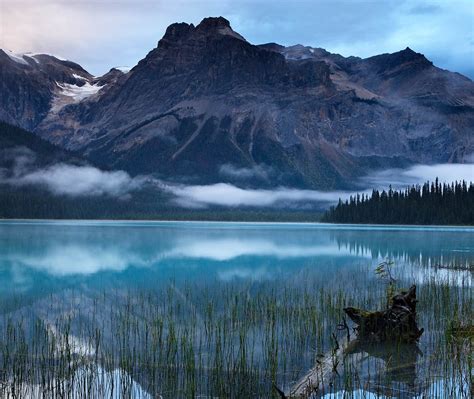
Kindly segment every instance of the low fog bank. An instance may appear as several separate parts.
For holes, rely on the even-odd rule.
[[[54,194],[60,195],[77,196],[96,196],[107,195],[117,197],[124,196],[144,185],[144,178],[135,179],[123,171],[103,171],[91,166],[77,166],[65,164],[58,164],[47,168],[38,170],[27,174],[17,179],[13,184],[22,185],[37,185],[46,187]]]
[[[426,165],[418,164],[405,169],[390,169],[374,172],[360,179],[360,186],[366,188],[385,189],[391,185],[393,189],[402,189],[411,185],[422,184],[427,181],[434,181],[437,177],[441,183],[448,183],[465,180],[469,182],[474,180],[474,164],[442,164]]]
[[[255,189],[241,188],[235,185],[227,183],[220,183],[209,185],[197,185],[167,186],[168,190],[174,194],[176,203],[184,207],[202,208],[208,206],[239,207],[273,207],[277,206],[300,207],[307,205],[318,205],[322,207],[327,207],[356,194],[369,194],[374,189],[388,189],[391,185],[392,189],[403,189],[410,185],[422,184],[427,181],[434,181],[437,177],[441,183],[464,180],[468,182],[474,180],[474,164],[436,164],[434,165],[415,165],[405,169],[390,169],[373,172],[360,178],[357,184],[359,189],[351,191],[329,191],[296,189],[285,187],[280,187],[273,189]],[[255,170],[243,169],[238,170],[227,165],[225,169],[241,176],[254,176]],[[260,165],[256,170],[261,173],[262,169]]]
[[[168,188],[176,197],[175,202],[184,207],[190,207],[201,208],[211,205],[215,206],[234,207],[271,207],[279,205],[298,206],[305,203],[322,204],[331,204],[337,202],[339,198],[346,198],[355,193],[343,191],[325,191],[294,189],[282,187],[274,189],[244,189],[228,183],[219,183],[210,185],[174,186],[168,186]]]
[[[128,200],[133,200],[133,192],[145,189],[170,194],[172,205],[192,209],[197,208],[220,207],[237,208],[241,207],[264,208],[278,207],[283,208],[305,209],[324,208],[336,203],[340,199],[344,200],[357,193],[369,193],[374,189],[386,189],[390,186],[395,189],[402,189],[410,185],[419,184],[439,178],[439,182],[450,182],[462,180],[470,181],[474,180],[474,164],[455,164],[415,165],[405,169],[392,169],[376,171],[360,178],[357,184],[358,189],[351,191],[327,191],[279,187],[271,189],[244,188],[228,183],[220,183],[204,185],[190,185],[166,182],[150,176],[141,176],[133,177],[123,170],[105,171],[89,165],[75,165],[64,163],[57,163],[42,167],[35,166],[35,154],[26,148],[16,148],[2,155],[3,164],[7,163],[9,167],[0,168],[0,183],[18,187],[31,186],[44,188],[53,194],[74,197],[91,197],[106,196]],[[273,172],[271,167],[262,164],[253,168],[237,168],[229,164],[221,166],[220,175],[241,179],[243,184],[249,178],[269,179]]]
[[[33,186],[45,188],[53,194],[73,197],[106,195],[116,197],[126,196],[147,184],[147,178],[143,177],[133,178],[127,173],[123,171],[104,171],[89,165],[76,165],[65,163],[56,163],[38,168],[36,153],[25,147],[16,147],[0,154],[2,162],[6,166],[0,169],[0,183],[18,187]]]

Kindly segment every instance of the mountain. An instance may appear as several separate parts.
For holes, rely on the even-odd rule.
[[[422,55],[408,48],[399,52],[364,59],[333,54],[323,49],[299,45],[287,47],[276,44],[253,45],[232,29],[228,20],[220,18],[205,18],[199,25],[180,23],[170,25],[156,47],[130,71],[112,70],[101,78],[95,78],[75,64],[48,56],[22,57],[20,62],[0,53],[0,82],[14,100],[0,103],[0,118],[32,130],[40,136],[62,147],[79,152],[99,165],[127,170],[131,174],[153,174],[164,179],[206,183],[225,181],[258,187],[284,185],[327,189],[350,187],[358,177],[373,169],[404,166],[415,163],[466,162],[474,152],[474,83],[464,76],[438,68]]]
[[[115,195],[109,190],[108,194],[96,195],[84,185],[94,184],[112,187],[118,172],[123,180],[122,172],[107,171],[98,169],[75,154],[64,150],[19,127],[0,121],[0,218],[31,219],[136,219],[177,220],[280,221],[316,221],[320,215],[320,208],[316,206],[310,209],[282,209],[281,207],[262,209],[250,207],[232,210],[215,207],[208,209],[186,209],[176,203],[174,195],[153,184],[143,184],[124,195]],[[61,185],[68,190],[57,192],[53,188]],[[69,186],[79,188],[82,193],[69,190]]]
[[[0,185],[4,178],[18,177],[16,175],[20,168],[23,170],[35,170],[60,163],[67,163],[73,165],[87,165],[86,161],[76,154],[67,151],[58,147],[23,129],[4,122],[0,122]]]
[[[129,195],[115,195],[109,191],[108,195],[97,195],[91,190],[84,190],[84,195],[79,191],[69,190],[75,187],[81,189],[99,179],[104,186],[113,184],[114,172],[99,170],[76,154],[64,150],[23,129],[0,121],[0,218],[45,219],[108,219],[127,218],[131,219],[144,218],[158,218],[164,213],[169,219],[174,213],[169,196],[152,188],[133,190],[133,198]],[[67,189],[58,191],[58,186]]]
[[[16,54],[9,51],[0,49],[0,90],[2,94],[0,101],[0,120],[17,125],[28,130],[33,130],[46,118],[57,114],[64,106],[81,101],[94,95],[116,81],[119,76],[124,75],[122,71],[114,69],[99,79],[95,78],[78,64],[47,54]]]

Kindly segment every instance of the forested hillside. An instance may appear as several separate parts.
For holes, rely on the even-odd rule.
[[[370,196],[364,194],[355,196],[344,202],[340,201],[337,206],[331,208],[323,217],[324,222],[344,223],[404,224],[443,225],[474,225],[474,185],[465,181],[448,184],[441,184],[437,180],[431,183],[427,182],[421,186],[417,185],[399,191],[390,189],[381,191],[374,190]]]

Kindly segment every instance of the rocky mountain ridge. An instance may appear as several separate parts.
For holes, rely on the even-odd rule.
[[[286,47],[273,43],[254,46],[233,30],[225,18],[205,18],[199,25],[180,23],[170,25],[156,47],[127,74],[113,69],[101,78],[95,78],[72,64],[54,60],[59,76],[51,74],[31,63],[34,79],[17,71],[27,66],[7,64],[0,51],[0,76],[16,106],[0,103],[0,119],[16,123],[65,148],[78,151],[95,162],[108,167],[124,169],[133,174],[153,174],[168,179],[206,183],[224,181],[256,186],[285,185],[318,188],[348,187],[359,176],[372,169],[402,166],[415,163],[466,162],[474,152],[474,83],[464,76],[437,68],[426,57],[408,48],[399,52],[367,58],[345,57],[321,49],[298,45]],[[27,102],[27,91],[41,93],[38,103]],[[10,76],[18,72],[21,78],[17,84]]]

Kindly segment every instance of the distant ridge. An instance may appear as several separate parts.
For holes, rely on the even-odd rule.
[[[384,54],[364,59],[333,54],[323,49],[300,45],[286,47],[275,43],[253,45],[232,29],[230,22],[222,17],[210,17],[197,25],[182,23],[171,24],[156,46],[130,71],[113,68],[102,77],[94,77],[77,64],[42,55],[25,63],[17,62],[0,50],[0,91],[5,94],[0,101],[0,119],[23,127],[64,148],[76,151],[103,167],[124,169],[133,175],[150,174],[170,180],[198,183],[228,182],[253,187],[270,187],[283,186],[328,189],[353,187],[356,178],[375,169],[402,167],[415,163],[470,162],[474,153],[474,83],[464,76],[437,68],[422,54],[408,48],[392,54]]]

